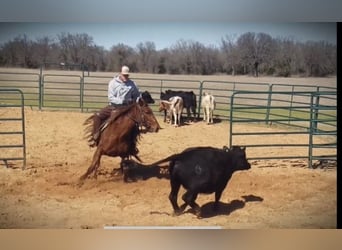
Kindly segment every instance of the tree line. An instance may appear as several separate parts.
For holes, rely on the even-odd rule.
[[[128,65],[133,72],[164,74],[194,74],[205,75],[216,74],[247,75],[259,76],[258,74],[288,77],[292,75],[313,76],[319,77],[336,74],[337,69],[336,62],[337,58],[336,45],[323,41],[315,41],[299,42],[289,38],[274,38],[265,33],[247,32],[237,37],[229,36],[222,37],[217,46],[206,46],[197,41],[187,40],[179,40],[168,48],[157,50],[154,41],[139,42],[134,48],[121,43],[114,45],[108,50],[101,46],[96,45],[93,38],[85,33],[73,34],[62,32],[56,38],[46,37],[31,40],[24,34],[17,37],[0,45],[0,67],[9,67],[39,68],[43,63],[55,67],[52,63],[73,64],[86,65],[89,71],[118,71],[123,64]]]

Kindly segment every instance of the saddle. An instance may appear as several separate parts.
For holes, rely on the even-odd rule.
[[[92,118],[93,122],[93,127],[91,135],[91,137],[88,142],[88,143],[90,147],[94,147],[98,145],[101,133],[103,132],[110,123],[117,119],[117,118],[121,112],[120,112],[123,108],[127,108],[127,105],[108,105],[99,111],[94,114]]]

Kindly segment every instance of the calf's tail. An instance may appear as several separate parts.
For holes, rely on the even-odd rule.
[[[149,166],[150,167],[158,165],[162,163],[168,162],[177,158],[178,155],[179,157],[179,154],[175,154],[171,155],[165,158],[151,164],[145,166]]]

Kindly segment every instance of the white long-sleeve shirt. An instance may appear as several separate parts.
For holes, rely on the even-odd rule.
[[[138,88],[136,85],[133,81],[129,79],[125,82],[121,81],[120,77],[116,76],[109,82],[108,87],[108,99],[109,103],[118,104],[128,103],[136,101],[139,96],[140,98],[140,93]]]

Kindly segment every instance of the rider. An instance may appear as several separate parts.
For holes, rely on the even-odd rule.
[[[130,79],[129,78],[129,68],[126,66],[122,66],[121,73],[110,81],[108,85],[108,96],[109,104],[115,107],[116,106],[121,105],[119,106],[130,104],[137,100],[138,97],[140,97],[140,93],[138,88],[136,84]]]
[[[129,78],[129,67],[124,65],[121,69],[121,72],[110,81],[108,85],[108,97],[109,105],[105,107],[98,112],[96,112],[93,118],[93,131],[92,129],[93,141],[90,145],[92,147],[96,145],[100,134],[100,128],[104,121],[108,119],[111,113],[115,108],[119,107],[126,106],[133,103],[138,100],[141,96],[138,88],[134,81]]]

